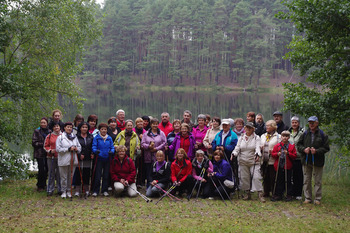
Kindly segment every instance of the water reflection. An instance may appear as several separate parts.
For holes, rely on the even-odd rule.
[[[172,120],[176,118],[182,119],[182,114],[185,109],[189,109],[193,114],[194,118],[201,113],[208,114],[225,118],[229,117],[234,118],[241,117],[245,118],[247,112],[251,111],[264,114],[265,120],[272,119],[273,112],[282,108],[283,94],[260,93],[252,92],[230,92],[226,93],[218,92],[195,91],[191,92],[138,90],[132,89],[126,90],[89,89],[84,91],[84,97],[86,100],[84,104],[83,115],[86,119],[89,114],[97,114],[99,118],[99,122],[106,122],[109,117],[115,115],[116,110],[120,109],[124,109],[126,113],[126,119],[135,119],[140,116],[145,115],[150,115],[159,118],[161,113],[165,111],[170,113]],[[68,108],[65,120],[73,119],[77,112],[75,108]],[[289,125],[290,113],[284,114],[284,121]]]

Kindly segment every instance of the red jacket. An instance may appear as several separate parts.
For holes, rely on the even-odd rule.
[[[124,158],[122,164],[119,159],[116,155],[111,162],[110,166],[110,170],[111,178],[113,182],[120,182],[121,178],[127,180],[129,184],[135,183],[136,170],[135,167],[133,160],[126,156]]]
[[[297,157],[296,148],[295,150],[295,145],[289,143],[288,148],[288,152],[286,158],[287,171],[288,170],[290,170],[292,168],[293,164],[292,160],[293,160]],[[278,154],[281,150],[284,145],[281,141],[280,143],[279,143],[275,145],[271,154],[273,158],[275,158],[274,168],[276,172],[277,170],[279,157]]]
[[[169,121],[164,128],[164,126],[163,125],[161,121],[158,126],[158,127],[165,135],[167,137],[169,133],[173,131],[174,130],[172,125]]]
[[[61,131],[59,134],[51,133],[45,138],[44,147],[44,148],[47,153],[47,157],[52,158],[52,156],[53,154],[56,159],[58,157],[58,153],[56,151],[53,153],[51,153],[51,150],[55,150],[56,148],[56,141],[58,137],[61,133]]]
[[[172,182],[178,181],[182,183],[185,181],[188,175],[191,175],[192,171],[192,164],[190,160],[186,159],[185,159],[180,162],[181,161],[175,160],[171,165],[171,178]]]

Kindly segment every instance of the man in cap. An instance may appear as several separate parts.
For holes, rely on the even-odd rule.
[[[312,203],[312,174],[314,174],[314,180],[315,184],[314,186],[315,196],[314,203],[319,206],[321,202],[322,192],[322,180],[323,168],[325,160],[325,154],[330,150],[328,136],[318,127],[319,123],[317,116],[310,116],[308,120],[309,129],[301,136],[297,144],[297,148],[301,155],[301,161],[304,166],[303,168],[304,174],[304,191],[305,199],[304,204]]]
[[[273,117],[277,125],[277,130],[278,134],[280,134],[284,131],[289,129],[289,126],[285,125],[283,121],[283,113],[279,111],[276,111],[273,113]]]

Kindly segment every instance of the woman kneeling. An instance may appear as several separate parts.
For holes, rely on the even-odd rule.
[[[136,188],[135,180],[136,172],[135,166],[133,160],[129,158],[126,154],[127,148],[123,145],[116,147],[116,155],[112,161],[111,163],[110,170],[112,181],[114,184],[115,191],[117,195],[121,195],[122,192],[126,190],[129,197],[134,197],[138,194],[135,192]]]

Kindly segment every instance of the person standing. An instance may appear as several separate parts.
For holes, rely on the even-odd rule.
[[[182,123],[180,132],[176,135],[172,143],[169,147],[169,150],[174,152],[176,155],[176,153],[179,148],[183,148],[185,151],[190,161],[194,158],[195,146],[195,140],[191,132],[190,131],[190,127],[188,124],[184,123]]]
[[[297,152],[297,156],[295,160],[293,161],[292,174],[292,181],[293,179],[292,188],[292,196],[296,198],[297,200],[301,200],[303,185],[303,174],[301,160],[301,154],[298,150]],[[300,126],[300,121],[298,117],[294,115],[291,119],[291,127],[289,130],[291,134],[290,137],[289,142],[297,147],[297,144],[301,136],[303,135],[304,131]]]
[[[108,129],[107,134],[112,137],[113,142],[114,142],[117,136],[121,131],[117,126],[117,121],[115,117],[110,117],[108,120]]]
[[[175,138],[178,133],[180,132],[181,128],[181,121],[179,119],[175,119],[172,124],[174,129],[173,131],[168,134],[167,139],[167,144],[166,148],[171,145]],[[168,150],[167,151],[167,159],[171,164],[174,160],[174,151]]]
[[[263,115],[260,113],[259,112],[256,116],[255,122],[256,124],[255,134],[259,136],[260,136],[265,133],[266,133],[266,127],[264,122]]]
[[[203,145],[204,143],[205,148],[207,148],[207,153],[210,160],[214,159],[213,158],[213,153],[214,151],[212,149],[212,142],[215,138],[215,137],[220,131],[221,119],[218,117],[213,117],[212,121],[212,125],[210,129],[208,129],[206,134],[203,140]]]
[[[37,129],[35,129],[32,138],[32,145],[34,148],[34,157],[37,161],[38,165],[37,185],[37,191],[44,191],[46,186],[47,172],[48,168],[47,170],[46,152],[44,148],[44,143],[46,136],[51,132],[48,128],[48,120],[46,117],[42,117],[40,121],[40,127]]]
[[[185,123],[189,125],[190,129],[190,131],[191,133],[194,126],[194,123],[191,121],[192,115],[191,111],[187,110],[185,110],[183,114],[183,121],[182,119],[181,123]]]
[[[289,126],[285,125],[283,121],[283,113],[279,111],[275,111],[273,114],[274,121],[276,122],[277,126],[277,130],[278,134],[280,134],[284,131],[289,129]]]
[[[73,123],[69,122],[66,122],[64,128],[65,131],[57,138],[56,143],[56,150],[58,153],[58,162],[60,177],[61,184],[62,198],[71,197],[71,177],[74,173],[75,167],[78,163],[78,161],[76,153],[80,153],[81,147],[79,142],[76,136],[72,133],[73,127]]]
[[[297,144],[298,151],[303,154],[301,156],[301,161],[304,166],[303,168],[304,172],[304,191],[305,199],[304,204],[312,203],[312,174],[314,174],[314,182],[315,198],[314,202],[317,206],[321,204],[322,192],[322,180],[323,170],[325,159],[325,154],[330,150],[329,145],[329,140],[327,135],[318,127],[319,123],[317,116],[310,116],[308,120],[309,129],[301,136]]]
[[[140,143],[138,135],[133,130],[133,122],[132,120],[129,120],[125,121],[125,129],[119,133],[114,142],[114,146],[125,145],[127,149],[126,153],[128,156],[130,158],[135,162],[136,157],[138,153],[137,154],[137,150],[140,150]]]
[[[58,123],[60,125],[60,129],[62,133],[64,130],[64,123],[60,120],[62,120],[62,112],[58,109],[54,109],[52,113],[52,117],[48,125],[48,129],[53,130],[54,123]]]
[[[91,114],[93,115],[89,115],[87,121],[90,127],[89,129],[89,133],[93,135],[93,137],[96,137],[97,136],[99,132],[97,128],[96,127],[98,123],[98,119],[97,115]]]
[[[198,123],[197,127],[193,128],[192,134],[195,140],[195,149],[198,150],[200,149],[201,150],[205,152],[207,151],[203,143],[204,138],[208,130],[208,129],[205,123],[206,117],[204,114],[199,114],[197,118],[197,123]]]
[[[165,112],[164,111],[161,115],[161,122],[158,127],[161,131],[163,131],[166,137],[167,137],[169,133],[173,131],[173,126],[170,122],[170,117],[169,113]]]
[[[125,129],[125,126],[126,122],[124,121],[125,117],[125,111],[121,109],[119,109],[116,113],[117,123],[117,127],[120,128],[121,131]]]

